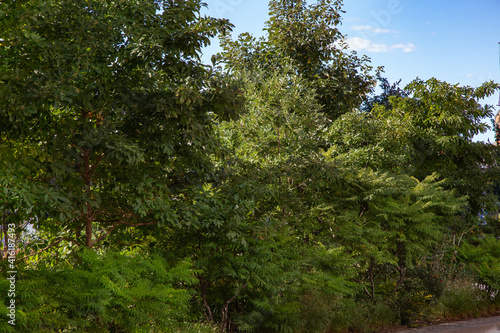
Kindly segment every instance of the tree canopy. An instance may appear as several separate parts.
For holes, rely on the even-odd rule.
[[[481,102],[500,88],[494,81],[473,87],[417,78],[405,87],[389,83],[368,59],[348,49],[341,29],[342,1],[319,0],[312,4],[289,0],[270,0],[266,35],[258,40],[246,33],[232,39],[230,21],[200,15],[200,0],[70,1],[4,1],[0,6],[0,205],[2,217],[2,274],[14,277],[0,281],[3,332],[95,331],[99,332],[368,332],[395,325],[412,325],[441,318],[455,318],[496,311],[499,307],[499,256],[498,181],[498,147],[474,140],[474,136],[489,129],[483,119],[493,117],[494,108]],[[218,35],[224,50],[213,58],[212,66],[201,63],[200,51]],[[377,79],[381,84],[381,95],[373,95]]]

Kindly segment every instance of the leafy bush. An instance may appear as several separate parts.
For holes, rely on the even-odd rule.
[[[26,268],[18,268],[18,279],[16,287],[16,332],[52,332],[62,330],[73,330],[91,332],[146,332],[169,329],[181,329],[188,313],[191,294],[188,288],[195,281],[189,260],[181,262],[174,267],[168,267],[161,257],[154,255],[148,257],[138,256],[127,256],[110,252],[100,256],[92,251],[80,251],[78,262],[75,266],[63,265],[48,268],[40,267],[36,269]],[[0,311],[5,317],[8,301],[7,296],[8,282],[5,278],[0,281],[0,290],[3,297]],[[11,327],[5,321],[1,321],[0,331],[8,332]]]
[[[440,299],[440,301],[444,307],[443,311],[444,316],[448,319],[474,317],[478,317],[484,309],[488,308],[488,298],[486,293],[478,289],[473,281],[466,279],[458,279],[448,283]]]
[[[496,297],[499,298],[500,284],[499,275],[500,277],[500,261],[497,259],[500,258],[500,242],[494,235],[482,234],[475,244],[465,243],[460,249],[458,255],[459,259],[471,269],[478,278],[478,282],[485,285],[493,295],[497,290]]]
[[[381,328],[391,326],[396,324],[396,315],[390,307],[382,302],[357,302],[353,299],[345,299],[334,308],[332,308],[332,316],[329,331],[334,332],[373,332],[380,331]]]

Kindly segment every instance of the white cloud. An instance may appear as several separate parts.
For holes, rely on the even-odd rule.
[[[397,44],[392,46],[392,48],[397,49],[402,49],[404,53],[413,52],[416,50],[416,46],[412,43],[408,43],[404,44]]]
[[[372,42],[372,41],[358,37],[353,37],[346,40],[350,48],[356,50],[365,50],[373,52],[386,52],[389,50],[388,49],[387,45],[383,44],[377,44]]]
[[[369,31],[376,34],[383,33],[389,33],[394,32],[392,33],[397,33],[397,31],[393,31],[388,29],[378,28],[376,28],[370,25],[354,25],[350,27],[352,28],[350,29],[357,31]]]
[[[347,38],[346,41],[350,48],[357,51],[364,50],[372,52],[388,52],[392,50],[401,50],[406,53],[416,51],[416,46],[411,43],[390,45],[374,43],[370,40],[358,37]]]
[[[470,78],[475,78],[475,75],[470,73],[469,73],[465,75],[467,76],[465,77]]]

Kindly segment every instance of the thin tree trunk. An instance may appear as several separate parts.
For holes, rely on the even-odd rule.
[[[237,297],[241,291],[245,288],[247,284],[245,283],[232,297],[225,302],[222,308],[221,328],[221,332],[226,332],[228,328],[228,310],[229,306]]]
[[[406,273],[406,269],[405,258],[404,259],[405,253],[405,246],[403,242],[398,242],[398,247],[396,252],[396,256],[399,260],[398,261],[398,266],[397,268],[399,272],[399,278],[394,290],[397,291],[403,282],[405,278]]]
[[[203,277],[199,277],[201,292],[203,305],[203,309],[206,319],[212,323],[214,322],[213,314],[209,305],[206,298],[206,288],[208,284]]]
[[[398,269],[400,275],[397,283],[395,287],[395,291],[397,291],[403,282],[405,278],[406,272],[406,268],[404,267],[400,267],[396,268]]]
[[[371,285],[371,296],[372,300],[374,300],[375,292],[374,275],[373,269],[374,264],[374,260],[372,257],[370,260],[369,270],[369,274]]]
[[[85,241],[86,247],[89,247],[87,248],[92,249],[93,245],[92,238],[92,219],[88,217],[87,217],[85,221],[86,243]],[[88,209],[90,209],[89,207]],[[88,206],[88,203],[87,204]]]
[[[85,244],[90,250],[93,246],[92,235],[92,225],[93,219],[92,208],[89,201],[91,197],[91,175],[90,162],[89,157],[90,153],[87,149],[83,154],[84,164],[84,172],[83,176],[85,183],[85,189],[87,200],[85,203],[87,210],[85,216],[85,238],[86,236]]]

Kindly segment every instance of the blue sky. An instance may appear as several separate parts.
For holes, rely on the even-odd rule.
[[[393,82],[401,79],[403,86],[418,77],[425,80],[433,77],[453,84],[457,83],[475,87],[488,80],[500,81],[499,57],[500,27],[500,0],[344,0],[342,24],[340,30],[346,37],[349,45],[361,55],[365,54],[371,58],[373,67],[383,66],[385,71],[383,75]],[[204,13],[216,17],[228,18],[235,26],[233,37],[246,31],[257,37],[264,34],[263,29],[268,18],[268,0],[205,0],[208,6]],[[208,63],[211,55],[219,50],[216,42],[204,51],[204,60]],[[476,140],[493,141],[495,135],[491,131],[486,134],[477,136]],[[499,98],[498,93],[492,97],[483,102],[497,106]]]

